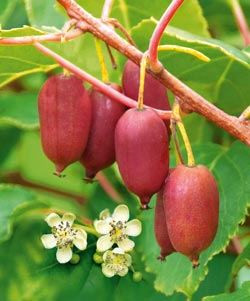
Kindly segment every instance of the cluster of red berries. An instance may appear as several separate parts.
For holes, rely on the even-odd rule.
[[[47,80],[40,91],[38,104],[41,130],[41,137],[43,149],[46,155],[56,166],[56,175],[60,175],[65,168],[73,162],[80,161],[86,171],[86,176],[92,179],[97,172],[109,166],[116,161],[126,187],[140,198],[142,209],[147,209],[152,196],[157,192],[157,198],[155,212],[155,233],[156,239],[161,249],[161,259],[175,251],[185,254],[190,258],[194,266],[198,265],[199,254],[211,244],[217,231],[219,206],[219,194],[215,179],[208,169],[204,166],[187,167],[181,164],[169,172],[169,121],[163,121],[153,109],[148,108],[140,109],[134,108],[130,109],[106,96],[93,87],[90,92],[85,89],[81,80],[74,76],[54,75]],[[144,104],[157,109],[169,110],[170,106],[165,87],[150,75],[146,73],[144,96]],[[129,60],[124,67],[122,82],[122,88],[115,84],[109,85],[114,89],[137,101],[140,81],[140,68]]]

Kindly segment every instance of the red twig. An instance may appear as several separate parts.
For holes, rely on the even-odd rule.
[[[66,41],[77,38],[78,37],[83,34],[83,27],[82,25],[81,29],[76,29],[66,33],[52,33],[41,35],[33,36],[13,37],[0,37],[0,45],[16,45],[33,44],[35,41],[40,42],[61,42],[63,38]],[[87,31],[87,27],[86,25],[86,29]]]
[[[162,69],[162,65],[161,64],[158,60],[158,47],[163,33],[166,27],[178,9],[185,0],[173,0],[161,18],[154,31],[150,40],[149,48],[148,51],[149,55],[150,67],[154,72],[158,72]]]

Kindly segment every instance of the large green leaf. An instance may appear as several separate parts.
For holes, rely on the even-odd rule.
[[[250,163],[250,149],[238,142],[236,142],[228,150],[217,145],[207,144],[194,147],[197,163],[203,164],[209,167],[217,179],[220,191],[220,216],[218,232],[211,246],[200,255],[200,267],[193,270],[191,264],[187,258],[180,254],[175,253],[169,256],[165,262],[160,262],[155,259],[159,253],[159,249],[156,243],[152,243],[154,240],[153,226],[154,214],[153,209],[146,212],[142,212],[141,217],[143,221],[143,234],[140,239],[141,247],[146,266],[146,270],[156,274],[155,288],[167,295],[171,295],[175,291],[181,292],[190,297],[197,289],[200,283],[208,272],[207,265],[208,261],[216,254],[223,250],[228,243],[230,238],[234,236],[238,228],[238,224],[243,221],[246,213],[246,207],[249,201],[249,186],[250,176],[248,171],[248,167]]]
[[[4,26],[6,21],[7,21],[13,10],[16,4],[17,0],[7,1],[9,0],[2,0],[0,4],[0,15],[1,25]]]
[[[110,279],[105,277],[101,271],[101,267],[95,264],[92,259],[93,254],[95,251],[95,239],[90,235],[88,238],[88,249],[79,253],[80,257],[80,261],[76,266],[69,263],[61,265],[56,262],[55,253],[55,249],[47,250],[43,248],[40,238],[42,234],[50,232],[50,229],[43,220],[44,214],[38,211],[34,211],[16,222],[15,230],[10,240],[0,244],[0,261],[8,263],[4,271],[0,270],[0,279],[1,301],[26,300],[38,301],[42,300],[51,301],[65,301],[69,300],[76,301],[85,300],[108,301],[134,301],[138,300],[138,293],[142,299],[150,301],[158,300],[161,301],[181,301],[184,299],[175,296],[167,298],[162,294],[154,290],[152,275],[143,272],[143,280],[139,282],[134,282],[132,276],[132,271],[125,278],[115,277]],[[138,268],[138,264],[134,265]]]
[[[221,0],[212,0],[208,1],[204,0],[199,0],[202,7],[207,21],[209,25],[210,32],[212,32],[212,35],[217,38],[230,44],[231,43],[236,46],[240,47],[244,47],[244,42],[241,35],[234,17],[231,5],[233,1]],[[248,21],[250,17],[250,2],[247,0],[238,1],[241,6],[246,19]]]
[[[111,13],[111,17],[115,18],[129,30],[143,19],[147,19],[151,17],[158,19],[160,19],[162,15],[167,8],[171,2],[171,0],[167,0],[163,2],[158,0],[154,1],[148,0],[143,1],[137,0],[119,0],[114,2],[113,7]],[[180,7],[171,21],[171,25],[175,26],[181,29],[185,29],[193,33],[198,34],[202,36],[209,36],[207,28],[207,23],[203,15],[198,0],[190,0],[184,2],[181,7]],[[102,9],[103,1],[99,1],[98,6],[96,2],[90,1],[78,0],[77,2],[85,9],[96,17],[100,17]],[[190,19],[190,15],[196,16]]]
[[[13,220],[19,215],[34,208],[44,206],[41,202],[38,202],[36,196],[31,192],[23,188],[18,186],[14,186],[10,185],[0,184],[0,222],[1,220],[0,229],[0,241],[3,241],[9,239],[12,233]]]
[[[39,124],[38,118],[37,101],[37,95],[33,93],[22,92],[24,93],[7,93],[1,94],[0,99],[0,121],[6,124],[12,125],[21,128],[29,129],[34,128],[38,128]]]
[[[1,143],[0,152],[0,159],[1,171],[0,173],[2,173],[2,166],[5,162],[13,147],[14,148],[17,144],[18,140],[19,142],[20,134],[20,130],[17,129],[9,126],[1,126],[0,129],[0,139]]]
[[[243,52],[235,48],[216,40],[197,36],[184,31],[178,30],[170,26],[166,30],[161,40],[161,45],[177,45],[191,48],[201,52],[210,58],[210,62],[204,62],[189,54],[182,53],[177,51],[170,51],[160,52],[160,59],[165,68],[186,84],[227,112],[231,114],[240,114],[246,108],[250,101],[250,87],[248,84],[250,76],[250,72],[249,57]],[[133,37],[141,50],[147,50],[148,44],[147,42],[151,35],[155,25],[154,20],[145,20],[133,29],[132,33]]]
[[[243,284],[242,288],[235,292],[230,294],[223,294],[215,296],[207,297],[203,298],[202,301],[247,301],[249,300],[250,292],[250,281]]]
[[[20,77],[31,73],[38,72],[47,72],[57,67],[58,66],[53,60],[37,51],[34,47],[30,45],[14,46],[0,45],[0,58],[1,62],[0,67],[0,88],[10,82]],[[36,35],[41,35],[45,33],[30,27],[24,27],[24,28],[9,30],[5,30],[1,31],[1,37],[18,37]]]
[[[55,0],[45,0],[41,1],[31,0],[26,0],[24,1],[25,3],[27,12],[29,19],[30,25],[34,26],[39,28],[52,26],[56,28],[61,29],[66,21],[64,17],[56,9]]]

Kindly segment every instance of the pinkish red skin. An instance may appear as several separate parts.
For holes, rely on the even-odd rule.
[[[169,236],[174,247],[177,251],[189,257],[195,267],[199,265],[198,261],[200,253],[211,245],[217,232],[219,213],[219,193],[216,181],[213,175],[205,166],[201,165],[193,167],[189,167],[182,165],[178,165],[168,178],[164,187],[163,199]]]
[[[169,143],[167,131],[163,122],[157,114],[151,109],[137,110],[139,109],[130,109],[125,112],[118,122],[115,131],[115,140],[116,160],[122,177],[127,188],[131,191],[139,196],[142,205],[141,209],[148,209],[148,204],[153,194],[159,191],[168,173],[169,165]]]
[[[111,165],[115,160],[115,150],[114,137],[115,127],[119,119],[127,108],[120,103],[109,98],[94,88],[91,89],[90,96],[92,107],[92,118],[89,137],[88,140],[87,145],[83,154],[80,161],[86,170],[86,176],[89,178],[93,178],[97,172]],[[116,84],[110,84],[111,87],[117,91],[122,92],[121,87]]]
[[[91,117],[91,105],[89,97],[86,90],[83,85],[82,81],[73,75],[69,77],[62,75],[53,75],[45,82],[40,91],[38,101],[38,106],[41,134],[42,145],[45,155],[56,165],[56,170],[55,174],[59,176],[62,171],[70,164],[79,160],[85,148],[87,141],[89,132]]]
[[[166,87],[153,77],[149,74],[147,72],[145,77],[144,92],[144,104],[145,104],[154,108],[164,110],[171,110],[168,97]],[[125,63],[122,78],[122,85],[125,95],[137,101],[138,97],[140,79],[140,67],[131,61],[129,60]],[[169,120],[164,120],[165,124],[170,132],[169,125]]]
[[[175,252],[175,250],[171,242],[169,237],[168,232],[166,221],[166,218],[163,203],[163,187],[157,194],[155,211],[154,222],[154,231],[156,240],[161,249],[160,254],[158,257],[159,260],[164,260],[166,256],[170,255],[171,253]]]

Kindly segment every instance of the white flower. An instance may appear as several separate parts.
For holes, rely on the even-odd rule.
[[[59,263],[65,263],[71,260],[73,253],[72,248],[74,244],[78,249],[82,250],[86,249],[87,245],[87,233],[82,229],[76,225],[72,225],[75,219],[75,215],[71,213],[65,213],[61,219],[56,213],[52,213],[44,219],[52,229],[52,234],[46,234],[42,235],[41,239],[44,247],[48,249],[56,247],[58,248],[57,250],[56,257]]]
[[[119,248],[114,248],[116,249],[106,251],[103,256],[102,270],[103,274],[107,277],[113,277],[114,275],[125,276],[128,272],[128,268],[131,264],[132,262],[131,257],[129,254],[125,254],[123,250]]]
[[[97,232],[103,235],[98,239],[97,244],[97,251],[103,252],[111,248],[113,244],[117,244],[119,248],[125,251],[131,251],[134,246],[134,242],[127,237],[132,236],[138,236],[141,232],[141,222],[137,219],[132,220],[128,222],[129,216],[129,211],[127,205],[120,205],[113,211],[112,217],[107,209],[101,212],[100,217],[102,219],[94,221],[94,225]]]

